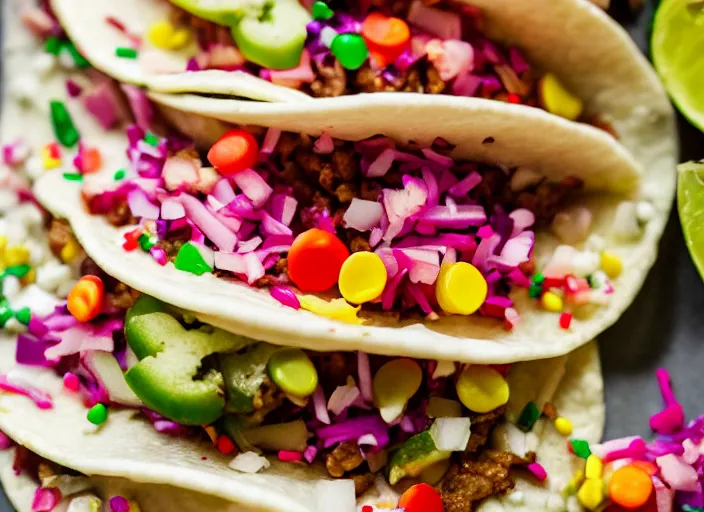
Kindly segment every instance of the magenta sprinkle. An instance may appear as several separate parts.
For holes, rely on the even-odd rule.
[[[275,286],[270,289],[270,293],[272,297],[281,303],[282,305],[290,307],[297,310],[300,309],[300,302],[298,298],[294,292],[289,287],[285,286]]]
[[[682,406],[677,400],[671,386],[670,376],[666,369],[661,368],[656,371],[656,376],[658,381],[665,406],[665,409],[651,416],[650,421],[650,427],[655,431],[659,433],[666,434],[672,433],[682,427],[684,423],[684,412]]]
[[[80,388],[80,382],[78,377],[74,374],[68,371],[63,378],[63,383],[65,388],[72,392],[77,392]]]
[[[14,442],[7,435],[0,431],[0,450],[4,450],[9,448],[13,446]]]
[[[303,460],[303,452],[291,451],[281,450],[278,454],[278,459],[284,462],[299,462]]]
[[[61,492],[56,488],[49,488],[45,489],[40,487],[36,489],[32,504],[31,512],[51,512],[61,500]]]
[[[76,97],[80,96],[83,90],[81,86],[72,79],[66,79],[66,87],[68,95],[72,98],[76,98]]]
[[[541,482],[545,481],[547,478],[547,473],[543,466],[539,463],[535,462],[526,466],[529,471]]]
[[[115,496],[109,499],[109,508],[110,512],[130,512],[130,504],[128,500],[122,496]]]

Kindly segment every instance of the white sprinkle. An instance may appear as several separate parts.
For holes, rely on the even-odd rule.
[[[26,326],[21,323],[13,317],[8,320],[5,324],[4,328],[8,331],[14,333],[21,333],[26,331]]]
[[[546,505],[549,511],[561,511],[565,509],[565,503],[562,497],[558,495],[552,494],[548,498]]]
[[[60,53],[58,56],[58,61],[61,68],[68,70],[72,70],[76,68],[76,64],[74,59],[70,52],[64,49]]]
[[[267,458],[252,451],[249,451],[238,454],[228,465],[231,469],[246,473],[256,473],[264,469],[268,469],[270,467],[270,463]]]
[[[10,222],[16,223],[20,223],[27,228],[31,228],[39,226],[42,224],[42,215],[38,208],[33,204],[29,202],[21,204],[12,210],[9,215],[10,219]]]
[[[599,268],[600,262],[599,254],[589,251],[578,251],[573,258],[573,267],[575,275],[583,277],[593,273]]]
[[[523,491],[515,491],[508,494],[507,498],[509,502],[515,505],[519,505],[523,504],[525,499],[525,495]]]
[[[636,216],[639,222],[644,224],[650,221],[654,217],[655,213],[655,209],[651,203],[647,201],[639,201],[636,205]]]
[[[5,236],[6,236],[8,245],[20,245],[24,243],[28,237],[28,231],[23,225],[15,223],[4,224],[4,229],[0,228],[0,233],[4,232]]]
[[[31,68],[41,76],[44,77],[50,73],[56,68],[57,62],[56,56],[49,53],[42,53],[33,58],[31,64]]]
[[[592,234],[586,239],[585,246],[588,250],[599,253],[606,248],[606,242],[601,236],[596,234]]]
[[[36,155],[30,156],[27,160],[24,168],[27,175],[32,181],[36,181],[44,175],[45,171],[42,161],[40,157]]]
[[[38,96],[40,86],[39,79],[36,74],[32,74],[26,73],[15,78],[10,85],[10,93],[14,99],[20,103],[28,105],[33,105]]]
[[[14,190],[10,189],[0,189],[0,213],[6,214],[18,205],[19,201],[17,194]]]
[[[71,279],[66,281],[59,285],[56,291],[56,296],[61,299],[66,298],[69,293],[73,287],[77,282],[77,280]]]
[[[326,26],[321,30],[320,35],[320,40],[322,44],[329,48],[330,48],[334,39],[338,34],[332,27]]]
[[[48,293],[35,284],[33,284],[25,287],[12,304],[13,309],[19,309],[23,307],[27,307],[35,314],[41,317],[48,315],[53,312],[59,301],[54,295]]]
[[[19,278],[12,275],[7,275],[2,281],[2,292],[5,297],[8,301],[12,301],[16,298],[19,293],[21,289],[21,283]]]
[[[71,282],[72,273],[70,266],[59,264],[57,261],[51,260],[37,269],[37,284],[44,290],[48,292],[56,292],[64,283]]]

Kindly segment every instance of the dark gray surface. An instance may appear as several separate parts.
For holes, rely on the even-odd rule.
[[[704,394],[699,390],[704,384],[704,336],[698,318],[704,309],[704,286],[692,263],[682,238],[676,210],[674,208],[662,241],[658,260],[635,302],[615,325],[600,337],[600,344],[606,391],[607,418],[606,439],[638,434],[649,437],[648,418],[662,407],[654,371],[660,367],[666,367],[672,375],[676,392],[690,418],[704,412]],[[704,135],[687,124],[681,117],[679,121],[682,159],[704,158]],[[652,9],[648,8],[635,19],[626,20],[636,41],[644,48]],[[0,493],[0,512],[9,512],[13,510],[4,495]],[[621,18],[624,11],[617,5],[614,12]]]

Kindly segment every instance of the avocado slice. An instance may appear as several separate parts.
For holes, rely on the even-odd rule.
[[[202,330],[187,330],[170,314],[160,311],[154,311],[132,316],[125,331],[128,344],[140,359],[139,363],[128,370],[125,376],[126,382],[138,397],[150,408],[170,419],[186,425],[202,425],[212,423],[222,415],[225,405],[222,375],[213,369],[201,378],[196,378],[203,358],[212,354],[240,350],[252,341],[217,329],[210,332]]]
[[[223,0],[169,0],[175,5],[197,17],[225,26],[233,26],[246,15],[255,15],[262,12],[263,8],[267,4],[267,0],[247,0],[243,1]]]
[[[144,315],[155,313],[163,313],[169,316],[165,304],[157,299],[147,295],[141,295],[132,307],[127,311],[125,319],[125,335],[128,340],[133,340],[129,344],[138,359],[142,359],[148,356],[152,356],[163,349],[163,344],[161,338],[157,337],[146,337],[142,335],[143,331],[140,327],[140,322],[135,320]]]
[[[259,343],[246,348],[244,352],[238,353],[223,354],[219,356],[220,366],[227,394],[226,412],[234,413],[248,413],[254,410],[253,400],[261,386],[267,377],[267,364],[272,354],[279,348],[266,343]]]
[[[266,5],[262,14],[258,16],[249,16],[245,17],[232,27],[232,35],[238,48],[246,59],[266,68],[281,70],[296,68],[300,61],[307,35],[306,25],[311,19],[307,11],[301,6],[297,0],[278,0]]]
[[[426,469],[438,462],[450,458],[452,452],[439,450],[436,447],[429,430],[427,430],[408,439],[392,454],[389,463],[389,482],[392,486],[406,476],[417,477]]]

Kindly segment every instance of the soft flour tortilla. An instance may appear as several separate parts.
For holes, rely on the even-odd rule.
[[[202,493],[240,504],[238,511],[314,512],[316,508],[316,484],[320,479],[329,478],[321,464],[311,467],[272,460],[272,467],[256,475],[239,473],[228,468],[229,458],[219,453],[210,443],[171,437],[156,432],[146,420],[135,418],[135,411],[112,409],[107,422],[95,431],[85,418],[86,409],[77,397],[65,391],[61,378],[49,370],[15,365],[14,360],[14,338],[0,338],[0,373],[16,372],[53,397],[54,409],[40,410],[24,396],[0,393],[0,429],[20,444],[46,458],[85,474],[123,478],[137,482],[169,485]],[[603,387],[596,343],[591,343],[571,354],[550,360],[521,363],[515,366],[508,378],[512,391],[508,416],[511,420],[528,400],[552,400],[562,415],[570,419],[574,426],[573,436],[594,443],[600,441],[604,423]],[[537,510],[547,503],[564,503],[558,494],[569,479],[577,462],[565,449],[565,440],[547,420],[540,420],[532,433],[526,435],[526,450],[534,449],[550,476],[546,486],[539,486],[532,480],[519,480],[518,488],[524,492],[524,510]],[[486,510],[501,510],[500,506],[521,510],[515,503],[516,495],[485,503]],[[373,492],[363,499],[371,504],[381,498]],[[498,431],[496,443],[502,447],[502,435]],[[394,491],[381,487],[382,497]],[[526,387],[526,376],[533,376]]]
[[[170,8],[167,0],[51,0],[50,5],[73,41],[95,68],[121,81],[145,86],[155,91],[170,92],[192,92],[214,94],[265,101],[290,101],[299,102],[312,100],[308,95],[293,89],[281,87],[244,72],[229,72],[214,70],[195,72],[185,72],[188,59],[199,51],[195,43],[177,52],[169,52],[168,57],[183,72],[165,75],[154,74],[144,70],[137,60],[116,57],[115,48],[122,46],[131,47],[131,42],[127,35],[106,24],[106,18],[111,17],[124,23],[132,35],[144,35],[152,24],[165,19]],[[265,3],[261,0],[239,2],[244,11],[258,12]],[[143,50],[158,52],[156,48],[149,48],[148,40],[143,37]]]

